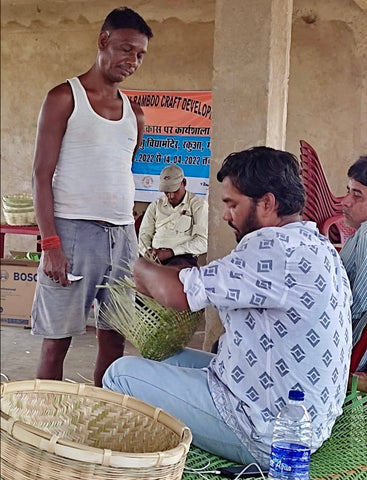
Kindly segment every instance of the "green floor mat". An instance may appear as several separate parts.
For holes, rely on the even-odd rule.
[[[237,465],[236,464],[220,457],[213,455],[198,448],[194,446],[192,446],[188,454],[184,471],[183,480],[204,480],[204,478],[213,479],[221,479],[222,477],[212,474],[206,473],[209,471],[214,471],[221,467],[233,465]],[[196,472],[190,470],[196,470]]]
[[[332,435],[322,446],[318,451],[311,456],[310,480],[367,480],[367,394],[356,391],[357,381],[355,377],[352,388],[345,400],[343,408],[343,413],[337,420],[333,428]],[[216,470],[220,467],[235,465],[234,463],[203,451],[193,446],[189,452],[184,473],[183,480],[210,480],[226,478],[205,472]],[[253,480],[260,477],[252,477]]]

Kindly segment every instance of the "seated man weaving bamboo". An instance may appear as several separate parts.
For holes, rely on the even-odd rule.
[[[159,190],[166,194],[149,205],[144,215],[139,231],[139,251],[142,256],[146,256],[165,265],[176,265],[197,266],[197,257],[207,252],[208,206],[207,201],[186,190],[186,181],[183,170],[178,165],[170,165],[161,170]]]
[[[290,389],[299,389],[305,392],[305,404],[312,417],[313,428],[312,451],[316,451],[329,436],[336,419],[341,413],[347,387],[351,347],[351,293],[347,276],[339,256],[329,241],[319,233],[315,223],[302,221],[301,214],[304,206],[305,196],[297,159],[289,153],[265,147],[256,147],[228,155],[217,175],[218,181],[222,183],[223,218],[234,231],[238,244],[228,255],[201,267],[175,269],[160,265],[143,258],[137,260],[133,269],[137,289],[167,307],[196,311],[211,305],[217,309],[225,331],[220,338],[217,354],[187,348],[162,363],[132,356],[120,358],[111,365],[104,376],[103,383],[105,388],[129,394],[161,408],[183,421],[192,431],[194,445],[235,462],[247,464],[255,461],[264,468],[268,466],[274,418],[285,403]]]

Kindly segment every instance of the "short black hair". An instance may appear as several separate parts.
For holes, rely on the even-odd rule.
[[[349,178],[353,179],[366,186],[367,186],[367,156],[361,156],[349,169],[347,174]]]
[[[130,28],[135,29],[144,34],[149,38],[150,40],[153,36],[152,30],[141,16],[133,10],[127,7],[120,7],[111,11],[107,16],[102,26],[101,31],[105,31],[114,30],[125,28]]]
[[[305,191],[300,174],[300,166],[297,158],[291,153],[263,146],[258,146],[243,151],[231,153],[224,161],[221,168],[217,174],[217,181],[222,182],[224,178],[228,176],[231,180],[233,184],[242,194],[257,200],[269,192],[274,195],[278,203],[278,215],[281,216],[302,212],[305,204]]]

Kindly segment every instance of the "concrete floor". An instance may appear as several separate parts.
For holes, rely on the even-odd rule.
[[[17,380],[34,379],[36,375],[36,371],[41,348],[42,338],[31,335],[30,330],[22,327],[5,326],[1,326],[0,330],[1,340],[1,381],[8,380],[13,381]],[[73,338],[72,343],[65,360],[64,367],[64,380],[69,380],[81,383],[87,382],[92,382],[97,349],[96,334],[94,326],[87,326],[87,334]],[[191,347],[201,349],[204,341],[205,320],[203,319],[189,344]],[[128,341],[125,348],[125,355],[138,355],[137,351]]]

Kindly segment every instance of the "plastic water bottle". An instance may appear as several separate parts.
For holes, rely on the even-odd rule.
[[[304,397],[304,392],[297,390],[291,390],[289,393],[289,403],[283,407],[276,418],[273,433],[269,472],[268,479],[285,480],[309,480],[310,452],[312,437],[312,429],[311,418],[303,403]]]

